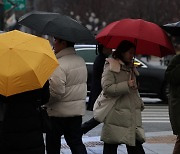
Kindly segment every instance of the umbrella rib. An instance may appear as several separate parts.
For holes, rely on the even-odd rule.
[[[48,24],[49,24],[53,21],[49,21],[45,24],[47,25],[42,29],[43,30],[39,33],[43,34],[47,34],[45,31],[46,27],[47,29]]]
[[[52,59],[52,57],[45,53],[43,53],[45,56],[51,59]],[[17,52],[18,56],[21,57],[22,60],[25,61],[22,57],[20,53]],[[23,50],[24,53],[26,51],[29,52],[28,50]],[[34,73],[36,76],[37,77],[36,73],[34,71]],[[32,68],[29,64],[28,66],[31,68]],[[36,52],[34,53],[41,54],[37,52]],[[32,52],[34,52],[33,50]],[[58,65],[58,62],[57,63]]]
[[[107,45],[107,47],[110,42],[112,38],[112,37],[111,35],[108,41]]]
[[[11,87],[9,86],[10,82],[9,81],[11,80],[10,77],[7,76],[7,87]],[[20,54],[15,54],[21,59],[22,59],[23,62],[25,60],[20,56],[18,55]],[[38,78],[35,72],[33,71],[32,70],[33,74],[36,76],[36,80]],[[29,68],[33,68],[31,66],[26,63],[25,62],[26,66],[28,66]],[[8,88],[4,91],[7,91],[4,93],[8,94],[9,88]],[[41,85],[39,81],[40,80],[37,80],[39,85]],[[7,71],[8,73],[6,74],[10,74],[9,70]],[[9,68],[8,66],[6,69]]]
[[[14,47],[20,46],[21,44],[25,44],[32,41],[33,40],[38,38],[40,37],[34,36],[33,36],[29,39],[27,39],[16,44]],[[42,38],[41,38],[39,39],[44,39]],[[33,52],[32,49],[31,52]],[[45,38],[44,40],[46,40]],[[28,34],[27,33],[27,35],[28,35]],[[30,35],[30,34],[29,33],[29,35]],[[47,41],[48,41],[48,40],[47,39]]]
[[[31,51],[33,50],[26,50],[18,49],[19,51],[22,50],[22,52],[28,51],[26,52],[31,52],[39,54],[41,54],[35,50]],[[53,58],[44,52],[43,54],[44,54],[50,58]],[[16,52],[20,57],[21,55],[21,54],[17,52]],[[46,49],[44,49],[42,50],[46,51]],[[52,50],[52,52],[53,52],[53,51]]]
[[[45,39],[26,33],[19,31],[15,30],[5,33],[0,36],[1,41],[0,52],[0,67],[1,71],[0,73],[1,77],[0,86],[1,84],[0,94],[4,96],[9,96],[27,91],[41,88],[48,79],[58,65],[58,62],[53,52],[49,42]]]
[[[27,66],[32,69],[33,69],[33,67],[27,63],[26,62],[19,53],[16,52],[18,57],[21,59],[23,60],[21,61],[24,61],[26,65]],[[36,77],[38,79],[38,78],[37,74],[33,71],[33,73]],[[41,85],[39,81],[39,79],[38,81],[39,85]]]
[[[145,53],[162,57],[163,56],[170,54],[175,54],[175,52],[173,46],[171,42],[168,38],[166,33],[159,26],[154,23],[149,22],[142,19],[121,19],[123,20],[116,21],[106,26],[96,37],[96,38],[100,43],[105,45],[106,47],[113,48],[117,48],[117,47],[122,40],[127,40],[131,42],[136,44],[140,42],[141,46],[137,45],[137,54],[144,53]],[[138,40],[138,42],[135,41]]]
[[[18,44],[17,44],[12,48],[14,48],[21,45],[22,44],[32,41],[32,39],[28,39],[30,40],[27,40]],[[30,49],[32,50],[27,49],[25,50],[23,49],[23,52],[26,51],[30,52],[28,51],[32,52],[37,53],[40,53],[35,50],[34,50]],[[41,48],[45,51],[47,49]],[[22,49],[18,49],[18,50],[22,50]],[[48,41],[48,40],[47,39],[47,41]],[[52,50],[52,52],[53,52],[53,51]]]

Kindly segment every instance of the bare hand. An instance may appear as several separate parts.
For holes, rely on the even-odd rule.
[[[137,87],[135,80],[129,80],[128,82],[128,86],[133,89],[136,89]]]

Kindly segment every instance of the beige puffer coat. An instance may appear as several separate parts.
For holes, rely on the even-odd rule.
[[[85,114],[86,101],[87,89],[87,70],[85,62],[80,56],[76,55],[74,48],[66,48],[57,53],[56,56],[58,60],[60,65],[58,67],[54,72],[51,77],[49,81],[50,85],[50,100],[48,104],[46,105],[49,116],[60,117],[71,117]]]
[[[113,59],[114,58],[108,58],[106,63],[102,77],[102,88],[105,96],[109,98],[112,97],[120,97],[116,100],[115,104],[111,110],[106,117],[102,130],[101,139],[103,141],[106,143],[113,144],[119,144],[123,143],[131,146],[135,146],[135,141],[137,138],[142,144],[145,140],[144,129],[143,131],[142,124],[141,112],[144,108],[144,105],[139,95],[138,90],[134,90],[128,87],[128,83],[127,82],[129,79],[132,73],[130,73],[131,69],[126,66],[122,61]],[[134,74],[138,75],[138,71],[134,68]],[[135,75],[133,75],[134,77],[135,79]]]

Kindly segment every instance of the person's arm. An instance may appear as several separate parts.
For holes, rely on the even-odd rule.
[[[174,57],[168,66],[165,73],[165,78],[170,84],[179,85],[180,83],[180,76],[179,78],[180,74],[180,55],[178,55]]]
[[[51,100],[60,101],[62,97],[62,96],[65,92],[66,76],[66,75],[63,69],[61,68],[56,69],[55,71],[51,77],[49,81],[50,87],[50,103],[51,101]]]
[[[123,81],[118,83],[115,83],[115,79],[114,74],[111,70],[110,72],[109,64],[105,64],[104,73],[103,71],[101,83],[102,84],[102,88],[103,90],[105,95],[116,96],[118,96],[129,93],[130,92],[129,89],[128,83],[127,81]]]

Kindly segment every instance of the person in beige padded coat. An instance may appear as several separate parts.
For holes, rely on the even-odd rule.
[[[136,48],[134,44],[128,41],[124,40],[119,44],[117,49],[112,53],[112,58],[107,58],[105,64],[101,82],[104,97],[109,99],[116,100],[115,104],[106,116],[102,130],[101,135],[101,139],[104,143],[103,154],[117,154],[117,148],[119,144],[126,144],[128,154],[145,154],[142,144],[145,140],[144,129],[143,131],[142,124],[141,112],[144,108],[144,105],[138,91],[138,87],[136,81],[136,77],[139,73],[134,66],[133,62],[133,58],[135,53]],[[118,99],[112,99],[116,97]]]
[[[86,106],[87,84],[86,85],[87,79],[87,70],[85,62],[82,57],[78,56],[75,51],[74,47],[74,43],[58,38],[54,38],[54,50],[57,58],[59,62],[59,65],[50,78],[49,82],[50,84],[50,100],[48,104],[46,104],[48,113],[50,117],[52,124],[52,131],[46,134],[46,146],[47,154],[60,154],[60,150],[61,146],[60,139],[63,134],[67,143],[71,150],[72,154],[87,154],[86,149],[82,141],[82,135],[81,131],[82,117],[85,113]]]

